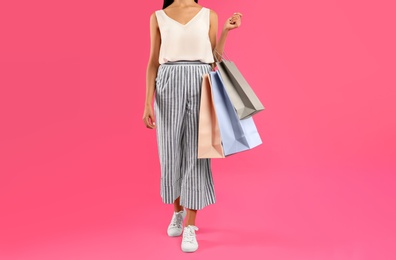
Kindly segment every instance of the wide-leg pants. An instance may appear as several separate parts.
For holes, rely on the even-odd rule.
[[[154,111],[156,118],[156,131],[161,173],[161,181],[160,192],[163,202],[171,205],[180,195],[180,204],[186,208],[199,210],[210,204],[215,203],[215,194],[211,168],[210,159],[197,159],[199,113],[202,79],[202,75],[212,70],[209,64],[196,61],[177,61],[160,64],[157,72]]]

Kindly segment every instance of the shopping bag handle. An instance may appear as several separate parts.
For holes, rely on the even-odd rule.
[[[223,55],[219,53],[215,48],[213,51],[213,54],[214,54],[216,51],[217,55],[218,53],[223,60],[225,56],[226,59],[224,59],[229,61],[230,60],[226,54],[224,49],[223,51]],[[214,57],[217,63],[218,62],[220,61],[218,60],[216,55],[213,55]]]

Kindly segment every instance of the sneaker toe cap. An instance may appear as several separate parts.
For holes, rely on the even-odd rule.
[[[182,229],[172,228],[170,228],[167,230],[168,236],[180,236],[182,233]]]
[[[198,245],[194,245],[190,244],[186,245],[182,244],[181,248],[183,252],[194,252],[198,249]]]

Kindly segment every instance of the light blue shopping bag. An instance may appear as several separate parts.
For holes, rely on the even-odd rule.
[[[220,130],[222,144],[225,156],[248,150],[262,144],[262,141],[252,117],[244,119],[239,119],[234,107],[227,93],[220,75],[219,71],[210,71],[210,75],[213,97]]]

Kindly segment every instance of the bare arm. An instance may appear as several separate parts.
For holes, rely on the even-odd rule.
[[[159,52],[161,40],[160,33],[155,13],[152,13],[150,17],[150,54],[146,74],[146,95],[144,112],[143,116],[143,120],[147,128],[151,129],[155,128],[155,120],[153,111],[152,107],[152,103],[154,95],[155,87],[155,79],[157,75],[159,64]]]
[[[214,58],[220,61],[222,59],[221,55],[223,54],[226,41],[229,31],[233,29],[238,28],[241,24],[241,20],[242,14],[240,13],[234,13],[233,16],[228,19],[227,20],[222,29],[220,37],[217,43],[216,41],[217,37],[218,25],[218,18],[217,13],[212,10],[211,9],[210,16],[210,24],[211,24],[209,33],[212,46],[212,50],[215,51],[214,54]]]

